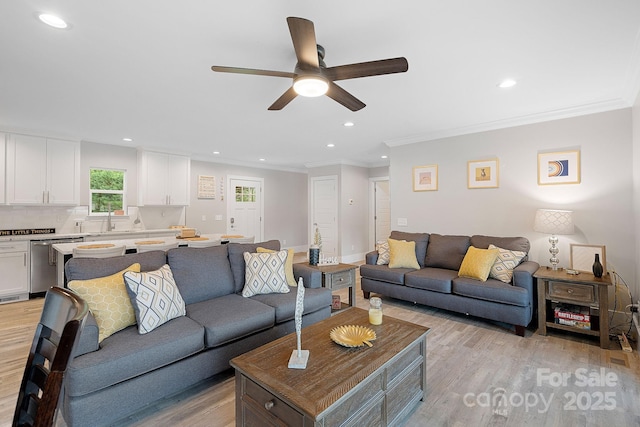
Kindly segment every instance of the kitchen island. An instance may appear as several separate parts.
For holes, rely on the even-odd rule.
[[[52,245],[53,250],[57,251],[57,259],[64,262],[57,262],[57,286],[64,287],[65,282],[64,273],[64,265],[68,259],[72,257],[74,248],[87,245],[87,242],[76,242],[72,243],[61,243]],[[134,238],[107,240],[100,240],[100,244],[106,245],[111,244],[115,246],[125,246],[127,251],[135,251],[137,247],[137,242],[147,241],[150,239],[142,235]],[[182,239],[175,236],[164,236],[160,237],[153,237],[152,240],[168,244],[177,242],[179,246],[188,246],[189,238]],[[202,234],[199,240],[206,238],[210,240],[223,240],[223,234]]]

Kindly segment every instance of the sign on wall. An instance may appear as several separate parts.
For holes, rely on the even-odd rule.
[[[199,175],[198,178],[198,193],[197,197],[200,199],[216,199],[216,187],[215,176]]]

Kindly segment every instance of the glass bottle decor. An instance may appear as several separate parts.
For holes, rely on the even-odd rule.
[[[370,297],[369,320],[370,324],[374,325],[378,325],[382,324],[382,319],[383,315],[382,310],[382,300],[378,297]]]
[[[596,278],[601,278],[603,274],[603,266],[600,261],[599,254],[595,254],[595,260],[593,265],[592,268],[593,273]]]

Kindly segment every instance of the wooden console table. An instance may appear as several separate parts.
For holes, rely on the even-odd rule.
[[[597,279],[593,274],[582,272],[577,275],[570,275],[564,270],[555,271],[546,267],[541,267],[533,274],[538,281],[538,332],[542,335],[547,335],[547,329],[557,329],[599,337],[601,349],[609,349],[608,289],[612,284],[609,274]],[[572,326],[555,323],[552,304],[557,302],[570,304],[589,308],[591,319],[591,329],[587,330]]]
[[[373,326],[368,324],[368,311],[353,308],[302,329],[302,348],[310,351],[307,369],[288,369],[288,360],[296,344],[296,334],[290,334],[231,360],[231,364],[236,370],[236,426],[301,426],[308,427],[388,425],[400,425],[423,398],[426,386],[426,338],[429,328],[385,316],[382,325]],[[334,343],[329,336],[330,329],[343,325],[360,325],[370,327],[378,334],[372,347],[347,348]]]

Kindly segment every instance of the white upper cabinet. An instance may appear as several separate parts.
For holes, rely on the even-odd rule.
[[[6,146],[5,142],[6,134],[0,132],[0,204],[5,203],[5,164],[5,152]]]
[[[139,173],[138,188],[138,204],[149,206],[171,205],[176,206],[189,206],[190,159],[188,157],[148,151],[138,151],[138,169]]]
[[[79,205],[80,181],[80,143],[78,142],[24,135],[9,134],[6,144],[6,203],[20,205]]]

